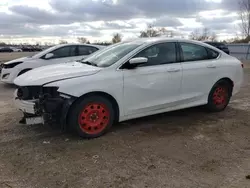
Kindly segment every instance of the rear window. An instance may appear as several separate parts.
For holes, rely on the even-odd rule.
[[[207,49],[208,57],[208,59],[216,59],[219,55],[220,54],[216,51],[209,48],[205,48]]]

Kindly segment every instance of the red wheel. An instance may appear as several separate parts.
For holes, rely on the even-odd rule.
[[[219,87],[221,86],[218,87],[216,88],[213,94],[213,100],[214,106],[215,104],[217,108],[224,108],[227,104],[229,96],[228,88],[224,86]]]
[[[72,126],[81,137],[90,138],[95,138],[100,136],[107,132],[107,131],[112,125],[114,121],[114,110],[111,102],[107,99],[103,97],[97,96],[92,96],[86,98],[74,105],[69,115],[69,126]]]
[[[208,100],[208,102],[207,106],[210,111],[216,112],[224,110],[227,106],[230,100],[232,92],[232,86],[226,81],[222,80],[216,84],[215,85],[210,92]]]
[[[85,132],[89,134],[98,134],[104,130],[108,125],[110,117],[110,112],[106,105],[102,103],[90,103],[85,106],[82,111],[79,115],[78,119],[78,123],[83,132]]]

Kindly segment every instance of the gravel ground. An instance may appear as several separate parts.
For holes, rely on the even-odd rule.
[[[250,188],[250,180],[245,177],[250,174],[250,101],[249,97],[250,91],[250,68],[245,68],[245,83],[240,93],[233,98],[229,106],[223,113],[205,113],[202,108],[195,108],[148,117],[121,123],[114,126],[111,132],[100,138],[92,140],[84,140],[69,133],[61,133],[58,129],[45,126],[27,126],[18,124],[21,114],[13,107],[12,98],[14,87],[0,84],[0,188],[55,188],[106,187],[142,188],[149,187],[158,188],[162,187],[179,188],[213,188],[217,187],[226,188]]]
[[[23,57],[35,55],[33,54],[38,53],[40,52],[17,52],[5,53],[1,52],[0,55],[0,63],[3,62],[4,62],[15,59]]]

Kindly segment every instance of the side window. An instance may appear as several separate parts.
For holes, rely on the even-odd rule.
[[[73,56],[75,55],[75,46],[64,46],[66,47],[62,47],[51,52],[52,53],[55,55],[52,57],[52,59],[57,58],[61,58]]]
[[[207,48],[208,58],[209,59],[215,59],[219,56],[219,52],[216,51],[209,48]]]
[[[71,46],[70,51],[70,55],[68,56],[77,56],[77,46]]]
[[[89,55],[93,53],[98,50],[97,48],[89,46],[80,46],[82,45],[78,46],[78,55]]]
[[[206,48],[202,46],[190,43],[180,43],[181,48],[183,53],[183,60],[186,61],[193,61],[204,60],[209,59],[208,56],[208,54]]]
[[[148,58],[148,62],[140,66],[148,66],[159,65],[164,64],[175,63],[177,59],[176,52],[176,47],[174,42],[171,42],[167,43],[162,43],[151,46],[138,53],[135,57],[144,57]]]

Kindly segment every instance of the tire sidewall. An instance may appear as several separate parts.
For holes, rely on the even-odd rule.
[[[110,129],[114,122],[115,117],[114,109],[112,104],[109,100],[104,97],[98,96],[90,96],[85,99],[77,101],[75,105],[73,105],[73,107],[70,113],[69,120],[69,126],[71,126],[78,134],[80,136],[84,138],[96,138],[104,134]],[[97,102],[104,103],[107,107],[109,109],[109,113],[110,115],[108,124],[100,133],[96,134],[89,134],[84,132],[80,127],[78,120],[78,118],[84,107],[90,103],[94,103],[92,102]]]

